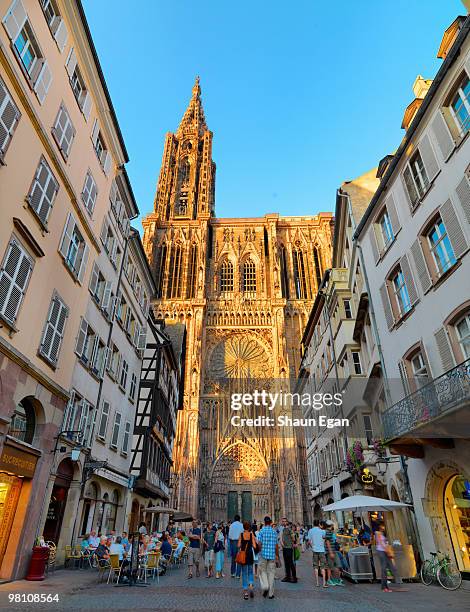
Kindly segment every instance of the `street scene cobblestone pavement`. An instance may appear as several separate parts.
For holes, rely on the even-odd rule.
[[[275,600],[265,600],[262,596],[257,581],[255,600],[243,601],[240,581],[231,577],[227,561],[225,568],[226,578],[218,580],[203,577],[187,580],[187,572],[185,567],[174,568],[160,578],[160,584],[151,580],[148,587],[117,587],[111,584],[98,584],[95,571],[75,569],[57,570],[43,582],[17,581],[0,585],[0,610],[15,610],[117,610],[218,611],[228,612],[246,610],[258,611],[317,610],[324,612],[343,610],[367,612],[405,610],[454,610],[460,612],[470,609],[470,588],[466,584],[457,592],[448,592],[436,585],[426,587],[421,584],[404,584],[400,588],[405,590],[382,594],[379,584],[345,582],[345,587],[316,588],[312,578],[310,564],[310,553],[304,553],[298,565],[299,582],[295,584],[283,583],[277,579],[275,585]],[[26,594],[30,593],[59,594],[59,603],[9,603],[8,593]],[[283,569],[278,569],[277,578],[283,577]]]

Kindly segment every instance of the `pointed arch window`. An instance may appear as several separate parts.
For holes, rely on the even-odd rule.
[[[156,286],[157,290],[156,295],[157,298],[163,298],[163,283],[166,263],[167,255],[167,246],[164,244],[158,248],[158,251],[156,263]]]
[[[187,294],[188,299],[194,298],[196,295],[197,271],[198,252],[198,248],[196,244],[192,244],[190,248],[188,262]]]
[[[281,244],[280,251],[280,263],[281,285],[281,289],[282,297],[289,298],[289,286],[288,277],[287,258],[285,246]]]
[[[319,287],[320,286],[323,273],[321,265],[319,249],[315,246],[313,250],[314,262],[316,279],[317,283],[317,287]]]
[[[220,292],[232,292],[234,287],[234,278],[233,265],[231,261],[226,258],[222,263],[220,271]]]
[[[182,160],[179,168],[180,182],[181,185],[188,184],[190,179],[190,163],[188,158],[187,157]]]
[[[243,265],[243,291],[249,293],[256,293],[256,268],[255,264],[251,258],[248,258]]]
[[[307,299],[308,296],[307,291],[307,282],[305,270],[305,262],[304,253],[299,249],[295,249],[293,253],[294,277],[296,296],[297,299]]]
[[[171,248],[168,275],[168,279],[167,298],[177,298],[181,297],[181,271],[182,253],[182,249],[180,245],[176,245]]]

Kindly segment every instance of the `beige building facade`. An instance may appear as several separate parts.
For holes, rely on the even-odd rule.
[[[238,512],[246,518],[259,520],[267,513],[278,518],[284,514],[297,521],[304,520],[302,443],[292,428],[240,428],[232,425],[228,393],[241,381],[251,386],[257,380],[270,385],[279,380],[288,385],[300,365],[300,339],[323,272],[330,264],[332,216],[328,213],[302,217],[282,217],[275,213],[259,218],[218,219],[215,215],[215,164],[212,159],[212,134],[206,125],[198,78],[188,107],[176,133],[167,133],[155,203],[155,211],[144,219],[144,245],[156,280],[157,298],[153,305],[157,318],[184,323],[188,330],[183,404],[178,416],[174,461],[173,505],[200,518],[226,520]]]

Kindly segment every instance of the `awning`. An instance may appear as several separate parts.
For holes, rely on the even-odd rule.
[[[323,511],[355,511],[359,512],[364,511],[377,511],[382,512],[411,507],[409,504],[407,504],[386,499],[369,496],[359,495],[347,497],[336,502],[323,507]]]

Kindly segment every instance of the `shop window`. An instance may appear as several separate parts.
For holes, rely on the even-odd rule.
[[[460,571],[470,571],[470,482],[461,475],[455,475],[448,483],[445,490],[445,512],[453,547],[458,566]]]
[[[36,425],[36,417],[33,405],[30,399],[24,397],[17,405],[12,417],[9,429],[8,434],[16,439],[29,444],[32,444],[34,437]]]

